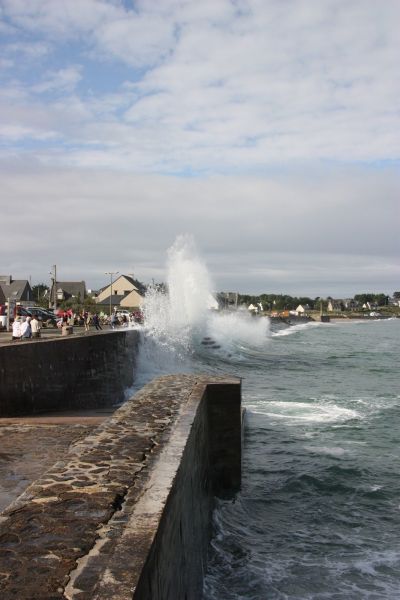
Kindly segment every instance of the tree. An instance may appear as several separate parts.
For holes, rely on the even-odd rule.
[[[48,300],[50,291],[48,286],[43,283],[40,283],[33,286],[32,287],[33,298],[38,305],[48,308]]]

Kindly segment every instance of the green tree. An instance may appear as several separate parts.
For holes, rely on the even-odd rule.
[[[39,305],[47,308],[48,306],[49,293],[50,291],[48,286],[43,283],[40,283],[33,286],[32,287],[33,299],[34,297],[35,302]]]

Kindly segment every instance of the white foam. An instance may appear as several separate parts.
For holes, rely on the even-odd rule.
[[[340,457],[347,453],[348,453],[348,451],[341,447],[316,446],[304,446],[304,449],[312,453],[328,455],[336,457]]]
[[[359,414],[354,410],[341,407],[331,403],[317,403],[295,402],[272,401],[266,403],[262,406],[258,405],[253,412],[271,417],[295,422],[302,421],[317,423],[326,423],[343,422],[352,419],[358,418]]]
[[[209,315],[207,326],[208,335],[227,350],[231,350],[235,348],[243,349],[263,347],[268,337],[270,324],[269,318],[263,317],[253,317],[242,311],[228,313],[214,313]]]
[[[273,337],[282,337],[287,336],[317,327],[325,326],[325,324],[318,322],[311,322],[294,325],[288,327],[277,332],[274,332],[270,335]]]

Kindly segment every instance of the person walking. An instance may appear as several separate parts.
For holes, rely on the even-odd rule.
[[[102,330],[102,326],[101,328],[99,317],[98,317],[97,313],[95,313],[92,318],[93,325],[94,325],[96,330]]]
[[[35,315],[32,318],[30,325],[31,327],[32,338],[39,338],[40,336],[41,324],[40,322]]]
[[[84,322],[85,328],[85,332],[89,332],[90,328],[90,324],[92,319],[90,312],[89,312],[85,314]]]
[[[119,323],[118,318],[115,312],[111,315],[110,325],[112,329],[115,329],[115,326]]]

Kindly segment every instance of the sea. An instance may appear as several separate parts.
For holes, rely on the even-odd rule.
[[[140,353],[137,386],[162,373],[187,372],[236,375],[242,379],[242,402],[245,409],[241,489],[233,500],[217,500],[213,518],[213,532],[202,600],[395,600],[400,598],[400,392],[399,385],[400,319],[364,320],[346,320],[329,323],[307,322],[299,324],[271,323],[267,317],[249,315],[247,310],[217,312],[209,308],[210,285],[206,268],[186,238],[175,244],[169,255],[168,272],[169,296],[156,291],[147,298],[142,349]]]
[[[294,325],[275,331],[271,328],[265,344],[257,348],[245,347],[227,370],[243,378],[243,404],[246,409],[243,450],[242,489],[233,502],[218,502],[214,515],[214,531],[204,589],[204,600],[318,600],[394,600],[400,598],[400,392],[399,385],[400,319],[376,321]]]

